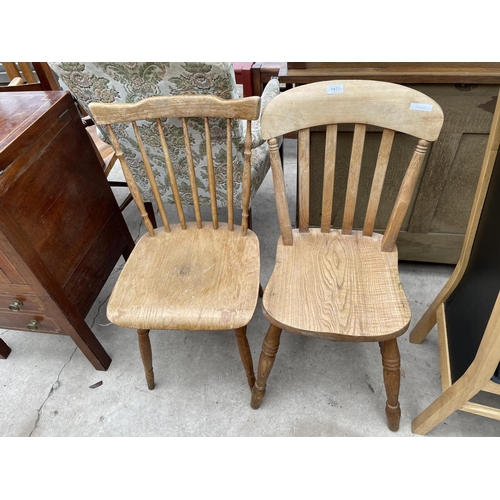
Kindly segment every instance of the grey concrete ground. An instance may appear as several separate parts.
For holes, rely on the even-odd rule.
[[[237,350],[236,340],[232,332],[151,332],[157,387],[152,392],[147,389],[134,331],[114,326],[106,319],[106,303],[124,262],[120,261],[99,296],[87,318],[88,323],[113,360],[107,372],[96,371],[69,337],[0,330],[0,336],[13,350],[8,359],[0,361],[0,436],[289,436],[370,436],[419,437],[411,433],[411,421],[440,394],[440,373],[436,330],[432,331],[422,345],[410,345],[407,332],[400,340],[403,376],[400,397],[402,415],[399,433],[388,431],[384,412],[385,398],[379,349],[376,343],[335,343],[283,332],[281,344],[263,403],[259,410],[250,409],[250,394]],[[401,278],[412,308],[413,317],[411,329],[452,273],[452,266],[400,263]],[[253,203],[254,229],[261,241],[262,284],[266,283],[272,270],[278,230],[271,179],[269,174]],[[500,436],[500,422],[457,411],[429,433],[427,439],[432,436]],[[256,366],[267,325],[259,301],[257,309],[248,329],[248,336]],[[294,141],[287,140],[285,146],[287,185],[291,195],[295,191]],[[131,203],[124,213],[134,238],[144,232],[135,205]],[[89,387],[101,380],[103,384],[93,389]]]

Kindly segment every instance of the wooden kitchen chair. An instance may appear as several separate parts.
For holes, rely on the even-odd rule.
[[[112,104],[90,103],[90,110],[97,124],[106,127],[132,194],[147,228],[147,233],[140,239],[121,272],[108,303],[107,317],[117,325],[138,330],[139,344],[149,389],[155,388],[149,330],[235,330],[240,356],[251,388],[255,380],[250,349],[246,336],[246,327],[253,315],[258,297],[260,267],[259,244],[256,236],[248,227],[248,213],[250,194],[251,121],[259,118],[260,97],[226,100],[210,95],[151,97],[132,104]],[[142,158],[142,174],[148,179],[154,198],[158,205],[163,226],[155,230],[144,208],[144,203],[120,143],[128,123],[132,127]],[[235,224],[233,199],[235,179],[233,175],[232,121],[236,119],[246,120],[241,227]],[[211,222],[202,221],[194,159],[191,146],[193,128],[204,136],[207,159],[206,173],[209,179]],[[173,192],[179,223],[169,222],[150,160],[151,155],[163,158],[165,167],[162,182],[167,178]],[[190,180],[195,221],[187,222],[176,176],[187,174]],[[220,179],[226,179],[228,222],[219,222],[217,209],[217,190],[221,188]],[[172,149],[185,147],[186,164],[172,164]],[[214,167],[215,154],[226,159],[224,173]],[[169,133],[177,128],[180,121],[183,133],[181,137]]]
[[[263,342],[256,382],[252,391],[251,407],[258,408],[264,396],[267,379],[274,364],[282,329],[308,336],[341,341],[376,341],[380,343],[384,380],[387,396],[386,412],[389,428],[394,431],[399,429],[400,409],[398,400],[400,383],[400,357],[396,338],[407,330],[411,316],[410,308],[399,278],[396,239],[412,196],[429,143],[438,139],[443,121],[443,112],[436,102],[418,91],[398,85],[384,82],[350,80],[321,82],[301,86],[284,92],[269,104],[262,116],[262,136],[269,141],[274,185],[281,237],[278,242],[276,264],[263,296],[264,314],[271,324]],[[396,132],[416,136],[416,147],[401,185],[384,235],[375,232],[378,205],[381,197],[392,144]],[[321,228],[309,228],[309,147],[310,127],[326,126],[326,139]],[[339,124],[355,124],[342,228],[331,229],[338,128]],[[353,224],[365,135],[367,126],[379,127],[383,130],[363,229],[354,229]],[[292,230],[285,192],[284,178],[275,138],[298,130],[299,228]]]
[[[20,90],[27,91],[37,91],[41,90],[46,91],[61,90],[57,81],[47,62],[2,62],[1,64],[5,71],[12,85],[23,85],[23,89],[3,89],[7,91],[16,91]]]

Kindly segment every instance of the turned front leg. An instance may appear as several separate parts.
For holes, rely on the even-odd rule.
[[[248,341],[246,334],[247,327],[245,326],[235,330],[238,346],[238,348],[241,360],[246,373],[247,378],[250,389],[252,389],[255,383],[255,378],[253,364],[250,347]]]
[[[260,406],[265,393],[266,383],[275,361],[276,354],[279,348],[281,329],[272,324],[271,324],[264,339],[258,367],[257,378],[252,390],[251,405],[252,409],[258,409]]]
[[[383,368],[383,375],[387,398],[386,411],[388,426],[391,431],[398,431],[400,422],[401,411],[398,399],[400,387],[400,354],[396,339],[380,342],[380,347],[381,351]]]
[[[152,362],[152,353],[150,340],[149,335],[149,330],[137,330],[138,334],[139,346],[141,356],[144,367],[148,388],[151,390],[153,390],[155,386],[153,369]]]

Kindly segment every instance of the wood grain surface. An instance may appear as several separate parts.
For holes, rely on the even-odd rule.
[[[139,329],[200,330],[223,330],[244,327],[250,320],[257,304],[260,272],[258,237],[248,229],[247,237],[242,237],[240,227],[236,225],[234,231],[227,231],[227,223],[219,223],[219,229],[214,230],[211,223],[207,223],[199,230],[194,222],[189,222],[185,231],[177,224],[171,225],[171,232],[167,233],[164,228],[156,229],[154,238],[147,234],[141,238],[123,269],[109,301],[107,312],[109,320],[120,326]]]
[[[382,236],[376,233],[369,237],[364,237],[360,231],[353,231],[352,235],[342,235],[338,229],[324,235],[317,227],[306,233],[301,233],[297,230],[293,230],[293,245],[286,246],[280,241],[278,245],[275,269],[264,293],[263,304],[266,317],[276,325],[289,331],[330,339],[357,341],[379,341],[396,337],[404,333],[409,326],[411,313],[398,273],[397,251],[381,252],[380,248]]]
[[[334,123],[351,123],[368,124],[390,129],[430,141],[436,140],[440,133],[443,117],[442,109],[437,102],[424,94],[413,89],[392,83],[357,80],[331,80],[297,87],[282,93],[267,105],[261,121],[263,138],[267,139],[306,128]],[[342,86],[342,92],[329,93],[329,87]],[[411,104],[417,104],[420,109],[410,109]],[[391,103],[398,103],[393,107]],[[423,107],[428,110],[419,110]]]

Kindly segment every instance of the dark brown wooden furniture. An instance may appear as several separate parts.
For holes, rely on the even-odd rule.
[[[0,359],[6,359],[10,353],[12,351],[11,350],[7,344],[1,339],[0,340]]]
[[[280,65],[279,78],[283,83],[292,84],[303,84],[326,80],[333,78],[340,79],[365,79],[387,81],[403,84],[437,83],[452,84],[498,84],[500,67],[500,63],[494,62],[436,62],[432,63],[424,62],[288,62]],[[276,63],[259,63],[266,65]]]
[[[47,62],[1,62],[2,65],[11,81],[8,86],[0,86],[0,92],[38,91],[62,90],[52,70]],[[116,159],[112,146],[102,141],[97,132],[96,127],[91,118],[87,116],[84,110],[75,99],[77,105],[82,116],[82,121],[91,139],[106,176],[108,176],[114,166]],[[133,199],[130,193],[120,205],[120,210],[123,211]],[[115,187],[127,187],[126,181],[109,181],[110,186]],[[154,210],[150,202],[145,206],[155,225]]]
[[[254,95],[253,89],[252,70],[253,62],[233,62],[233,66],[235,74],[236,83],[243,86],[243,97],[248,97]]]
[[[446,117],[440,138],[434,143],[427,156],[417,188],[397,241],[400,260],[408,260],[456,264],[460,255],[491,125],[500,83],[500,63],[340,63],[336,62],[290,63],[282,64],[279,74],[280,83],[295,86],[319,81],[338,79],[379,80],[402,84],[425,93],[439,103]],[[403,172],[401,168],[384,192],[376,227],[380,231],[385,229]],[[313,179],[322,177],[323,152],[325,144],[325,132],[319,130],[311,134],[311,175]],[[339,169],[337,180],[343,186],[347,181],[349,150],[352,132],[345,130],[339,137],[338,153]],[[367,204],[374,165],[363,161],[359,197],[362,206]],[[405,164],[406,157],[411,154],[411,149],[401,136],[397,135],[391,162]],[[316,184],[319,191],[312,193],[310,210],[311,224],[319,226],[321,218],[320,185]],[[380,132],[371,130],[368,134],[366,146],[367,153],[377,150],[380,139]],[[334,200],[333,213],[335,228],[341,225],[343,199]],[[362,221],[357,213],[354,226],[359,227]]]
[[[252,77],[253,82],[252,84],[254,96],[255,95],[261,96],[265,86],[270,79],[274,77],[278,77],[282,64],[285,69],[287,63],[279,62],[255,62],[252,66]]]
[[[128,257],[134,244],[102,169],[98,158],[69,93],[59,91],[0,93],[0,328],[62,334],[70,336],[97,370],[106,370],[112,360],[84,321],[87,314],[120,256]],[[7,357],[10,350],[3,341],[0,346],[0,356]]]

